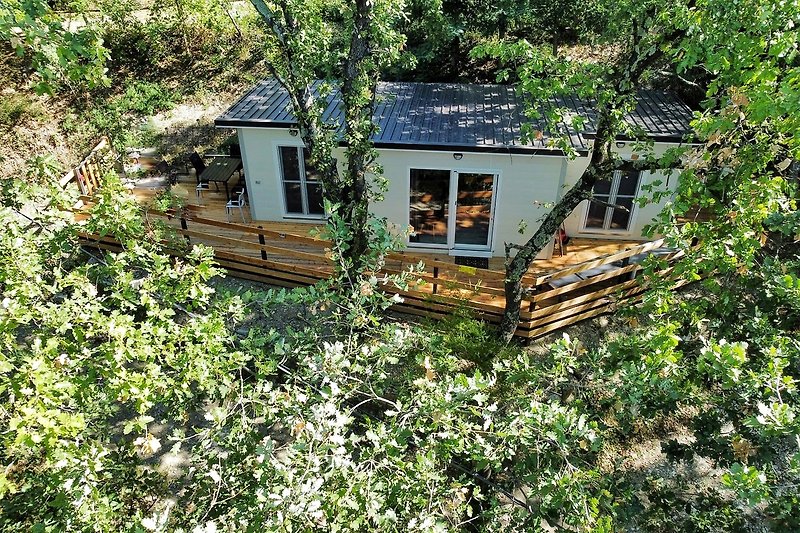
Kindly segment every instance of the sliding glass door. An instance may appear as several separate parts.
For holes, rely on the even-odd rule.
[[[434,169],[410,169],[409,223],[414,228],[409,243],[425,247],[464,250],[487,251],[491,249],[492,217],[497,177],[495,173],[475,172],[464,172]]]

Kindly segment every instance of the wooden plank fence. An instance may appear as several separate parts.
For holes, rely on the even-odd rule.
[[[545,274],[525,276],[524,283],[527,288],[516,336],[532,339],[638,301],[646,289],[639,274],[644,259],[653,253],[672,263],[681,253],[665,248],[661,239]],[[331,243],[321,239],[203,217],[202,208],[188,206],[178,211],[163,212],[145,210],[147,220],[160,222],[170,227],[190,244],[201,243],[214,248],[216,261],[232,276],[285,287],[306,286],[330,277],[334,268],[327,254]],[[398,274],[422,262],[424,267],[410,276],[414,283],[402,290],[388,281],[382,286],[387,293],[401,295],[403,302],[394,306],[398,311],[440,319],[460,308],[468,309],[477,317],[492,323],[500,323],[504,309],[504,272],[456,265],[445,261],[420,257],[405,251],[387,254],[385,269],[375,275]],[[100,184],[92,176],[99,176],[90,158],[105,147],[102,141],[82,163],[65,176],[66,183],[75,180],[90,193],[82,196],[84,210],[93,204],[91,195]],[[121,250],[121,244],[111,236],[85,235],[81,236],[85,245],[108,250]],[[168,248],[169,253],[179,256],[186,252]],[[668,277],[672,269],[666,267],[660,274]],[[85,210],[75,216],[85,216]]]
[[[103,156],[111,152],[111,147],[108,138],[102,137],[98,143],[84,159],[76,166],[68,171],[62,178],[59,183],[63,189],[72,183],[76,183],[81,195],[92,196],[100,186],[102,179],[103,170],[101,165]]]

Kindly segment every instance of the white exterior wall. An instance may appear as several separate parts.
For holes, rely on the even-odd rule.
[[[504,242],[522,243],[533,234],[547,209],[543,204],[556,202],[577,180],[588,164],[588,157],[581,157],[570,161],[560,156],[476,153],[463,152],[463,159],[455,160],[452,152],[379,149],[379,159],[389,183],[384,200],[373,204],[372,211],[402,229],[409,225],[409,184],[411,168],[454,170],[464,172],[476,171],[498,174],[493,215],[492,256],[504,256]],[[253,220],[269,221],[290,220],[300,222],[318,223],[319,219],[305,219],[285,215],[277,146],[298,146],[302,144],[299,138],[289,135],[288,130],[275,128],[240,128],[238,130]],[[635,208],[631,230],[624,232],[589,233],[582,230],[586,213],[587,201],[579,206],[564,223],[568,235],[599,238],[640,239],[642,228],[650,222],[667,200],[660,204]],[[649,183],[656,179],[667,180],[661,175],[644,173],[642,182]],[[524,236],[518,233],[520,220],[528,224]],[[656,144],[657,154],[674,145]],[[670,189],[674,190],[677,184],[676,173],[669,180]],[[548,258],[552,252],[552,244],[539,256]],[[630,158],[630,152],[622,148],[619,154],[624,158]],[[427,252],[436,252],[429,248],[419,248]],[[482,255],[468,252],[465,255]]]
[[[631,220],[630,228],[626,231],[584,231],[584,224],[589,204],[588,200],[582,202],[564,222],[565,230],[569,236],[592,238],[629,240],[648,240],[642,234],[644,227],[651,223],[669,201],[671,197],[663,197],[659,203],[649,203],[642,207],[635,204]],[[679,172],[675,171],[669,176],[663,172],[642,172],[637,196],[652,197],[655,190],[673,192],[677,189]],[[561,195],[574,185],[588,166],[589,161],[588,157],[580,157],[569,162],[565,180],[562,188]],[[623,147],[614,149],[623,160],[631,160],[635,155],[631,149],[630,142]],[[659,156],[663,155],[665,151],[679,145],[670,143],[655,143],[653,150],[654,155]],[[652,184],[656,181],[662,181],[660,185],[652,192],[644,191],[643,186]]]
[[[290,220],[300,222],[307,220],[311,223],[319,223],[319,219],[311,220],[286,215],[280,173],[280,163],[277,150],[277,146],[303,146],[302,142],[298,136],[291,136],[288,130],[277,128],[238,128],[237,130],[241,149],[252,218],[255,220],[270,221]]]

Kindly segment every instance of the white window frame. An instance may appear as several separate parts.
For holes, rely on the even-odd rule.
[[[412,169],[423,170],[441,170],[450,172],[448,210],[449,214],[446,243],[436,244],[411,242],[408,238],[407,247],[412,248],[448,251],[450,255],[479,256],[490,256],[495,238],[495,212],[501,177],[501,171],[497,169],[477,168],[459,168],[415,165],[406,168],[406,196],[410,202],[411,174]],[[458,181],[460,173],[467,174],[488,174],[493,175],[493,189],[488,234],[488,241],[486,245],[476,245],[456,244],[455,240],[458,185]],[[408,225],[411,226],[410,203],[406,209],[408,220]]]
[[[642,182],[642,172],[637,172],[637,177],[636,188],[633,195],[622,195],[621,198],[633,200],[630,212],[628,215],[627,227],[623,229],[614,229],[610,227],[612,219],[615,209],[609,206],[605,206],[605,214],[602,228],[590,227],[587,226],[592,199],[588,200],[583,219],[582,227],[582,231],[586,233],[630,233],[636,214],[637,208],[637,204],[635,200],[639,195],[640,189]],[[608,195],[608,204],[617,204],[619,188],[623,174],[630,172],[622,170],[615,170],[611,179],[611,186]]]

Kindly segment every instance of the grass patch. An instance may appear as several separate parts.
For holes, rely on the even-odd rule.
[[[0,126],[11,128],[17,125],[25,119],[34,119],[41,118],[45,113],[44,107],[39,102],[29,95],[21,93],[13,93],[3,97],[0,101]]]

